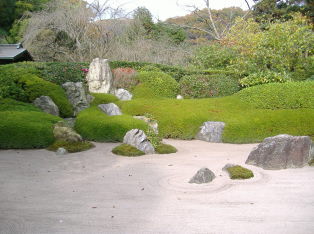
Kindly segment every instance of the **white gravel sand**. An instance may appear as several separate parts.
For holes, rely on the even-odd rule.
[[[58,156],[46,150],[0,150],[0,233],[142,233],[263,233],[272,234],[288,233],[295,234],[314,233],[314,167],[307,168],[270,171],[243,164],[254,144],[239,145],[231,144],[218,144],[195,141],[166,140],[165,142],[173,145],[179,149],[178,153],[169,155],[150,155],[133,158],[114,156],[110,150],[117,145],[112,143],[96,144],[96,148],[85,152]],[[220,169],[227,163],[234,163],[244,165],[254,171],[255,177],[249,180],[237,181],[230,180],[227,174]],[[217,177],[212,183],[199,185],[187,183],[200,167],[207,167],[215,173]]]

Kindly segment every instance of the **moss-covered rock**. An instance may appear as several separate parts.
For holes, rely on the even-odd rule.
[[[59,148],[63,148],[67,150],[69,153],[73,153],[78,152],[85,151],[94,147],[95,146],[91,143],[87,141],[71,142],[67,141],[57,140],[51,145],[46,149],[52,151],[56,152]]]
[[[254,175],[252,171],[248,169],[238,165],[229,167],[226,169],[229,174],[230,178],[233,179],[248,179],[254,177]]]
[[[168,144],[164,144],[162,143],[158,145],[155,149],[155,151],[159,154],[167,154],[176,153],[177,151],[177,149],[175,147]]]
[[[127,144],[121,144],[113,149],[112,152],[113,153],[117,155],[133,157],[136,156],[140,156],[145,155],[145,153],[139,150],[135,147]]]

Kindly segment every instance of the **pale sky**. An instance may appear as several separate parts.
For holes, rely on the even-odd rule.
[[[204,0],[111,0],[111,5],[122,5],[127,11],[131,11],[138,7],[143,6],[150,10],[156,20],[157,19],[164,20],[171,17],[180,16],[185,15],[189,13],[184,5],[196,5],[200,8],[205,8]],[[210,0],[210,4],[212,9],[220,9],[233,6],[237,6],[247,10],[247,6],[244,0]],[[88,2],[92,2],[94,0],[88,0]],[[253,0],[249,0],[250,4]],[[99,0],[104,1],[106,0]]]

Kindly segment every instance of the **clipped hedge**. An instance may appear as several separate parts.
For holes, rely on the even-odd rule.
[[[133,93],[135,98],[161,97],[168,98],[173,98],[177,96],[179,86],[175,79],[165,73],[161,72],[160,72],[143,71],[138,74],[136,78],[139,80],[140,84],[139,86],[134,88]]]
[[[70,117],[73,113],[73,109],[67,98],[64,90],[59,86],[53,83],[44,80],[40,78],[33,72],[27,69],[14,67],[17,65],[6,65],[4,66],[0,66],[0,98],[10,98],[21,101],[27,102],[31,102],[38,97],[43,96],[50,96],[51,98],[59,108],[61,117]]]
[[[238,81],[230,77],[223,75],[194,75],[192,76],[186,76],[181,79],[180,84],[181,95],[182,95],[186,98],[200,98],[215,97],[219,97],[231,95],[239,91],[239,86]]]
[[[126,115],[114,116],[109,116],[104,113],[96,106],[93,106],[80,112],[75,123],[75,129],[84,139],[93,141],[104,142],[122,142],[123,138],[128,130],[137,128],[138,129],[146,130],[147,126],[145,122],[134,118],[131,116]]]
[[[236,94],[242,101],[251,105],[256,108],[269,109],[286,109],[309,108],[314,108],[314,81],[306,81],[304,82],[298,82],[276,83],[268,84],[247,88],[242,90]]]

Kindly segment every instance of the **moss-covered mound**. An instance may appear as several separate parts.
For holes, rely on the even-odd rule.
[[[126,144],[121,144],[113,149],[112,152],[113,153],[117,155],[133,157],[136,156],[140,156],[145,155],[145,153],[130,145]]]
[[[313,159],[309,161],[309,166],[314,166],[314,159]]]
[[[236,94],[242,101],[251,105],[256,108],[265,109],[286,109],[309,108],[314,108],[314,81],[306,81],[304,82],[297,82],[275,83],[260,85],[256,86],[242,90]]]
[[[84,139],[92,141],[105,142],[122,142],[123,138],[127,131],[134,129],[138,129],[147,130],[147,124],[143,121],[136,119],[131,116],[127,115],[113,116],[109,116],[104,113],[96,106],[93,106],[79,113],[75,125],[75,129]]]
[[[164,144],[162,143],[158,145],[155,149],[155,151],[159,154],[167,154],[176,153],[177,151],[177,149],[175,147],[168,144]]]
[[[66,149],[69,153],[73,153],[78,152],[85,151],[94,147],[95,146],[91,143],[87,141],[72,142],[66,141],[55,141],[54,143],[47,148],[47,150],[53,151],[57,152],[58,148],[62,148]]]
[[[96,105],[94,106],[101,104],[115,103],[116,102],[120,100],[115,96],[111,94],[95,93],[90,94],[94,97],[94,99],[91,104],[92,105]]]
[[[73,113],[73,109],[71,105],[66,96],[66,94],[62,87],[53,83],[44,80],[37,76],[35,71],[32,72],[32,70],[21,68],[17,68],[13,65],[8,65],[4,66],[0,66],[0,98],[9,98],[24,102],[30,102],[34,101],[37,97],[44,96],[49,96],[55,103],[59,108],[61,117],[71,117]]]
[[[238,165],[235,166],[227,168],[227,170],[231,179],[248,179],[254,177],[254,175],[252,171],[248,169]]]

